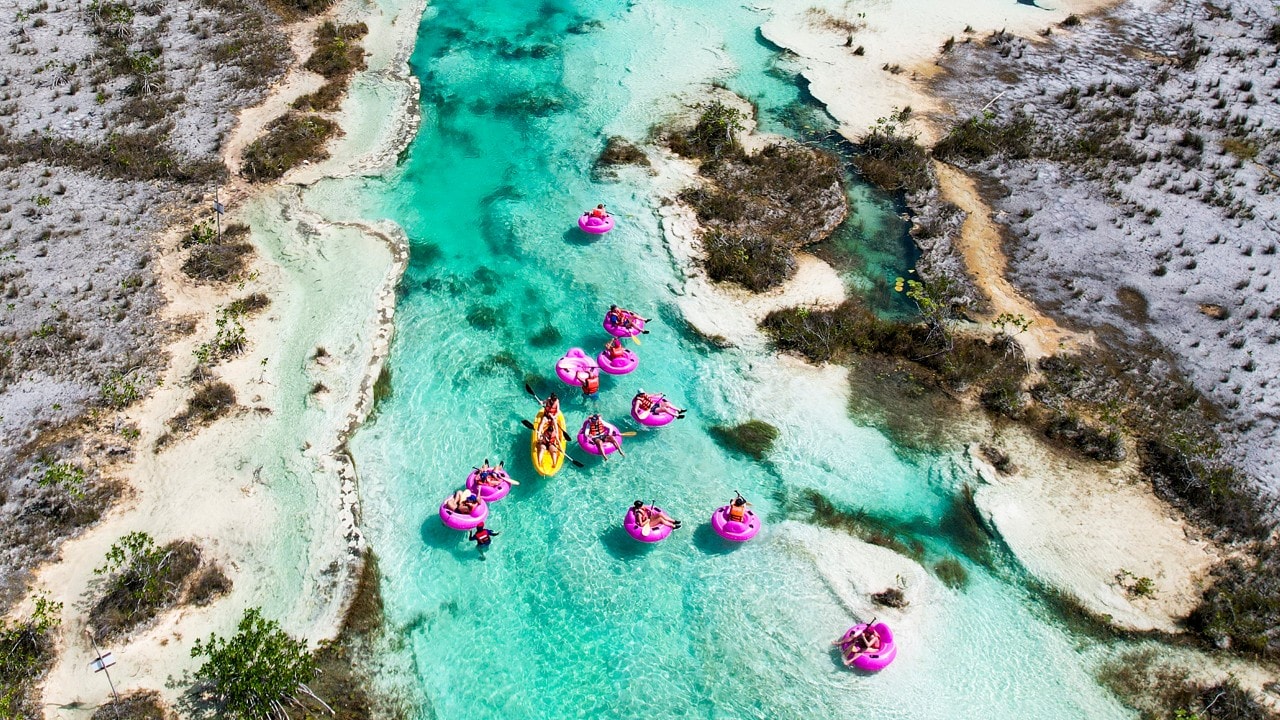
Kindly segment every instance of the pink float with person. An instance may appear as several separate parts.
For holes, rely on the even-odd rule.
[[[480,467],[475,468],[466,478],[466,488],[470,491],[477,494],[481,500],[487,503],[500,500],[508,495],[513,485],[519,485],[518,481],[511,478],[504,468],[505,461],[499,462],[498,466],[490,466],[487,457]]]
[[[759,531],[761,527],[761,522],[758,516],[747,506],[751,505],[735,490],[735,497],[730,503],[715,510],[711,517],[711,524],[713,529],[720,537],[733,542],[745,542],[753,538]]]
[[[607,373],[615,375],[627,374],[633,371],[638,367],[639,359],[635,352],[622,346],[621,341],[616,337],[611,337],[606,343],[603,350],[598,354],[596,360],[600,368]]]
[[[588,453],[600,456],[607,461],[607,456],[615,452],[625,457],[621,449],[622,441],[622,434],[616,426],[602,419],[600,414],[596,413],[589,416],[583,424],[577,436],[577,441],[580,447]]]
[[[615,337],[627,337],[636,338],[639,334],[646,334],[645,325],[647,320],[632,311],[620,308],[616,305],[611,305],[604,318],[602,325],[606,332]]]
[[[897,653],[896,643],[892,632],[885,623],[876,623],[873,618],[872,623],[860,623],[853,626],[840,638],[832,643],[840,648],[843,664],[850,666],[869,672],[875,672],[883,669],[893,662]]]
[[[626,513],[624,517],[624,529],[632,538],[641,542],[656,543],[666,539],[674,529],[681,527],[681,521],[676,520],[656,505],[646,505],[640,500],[636,500]]]
[[[578,220],[578,227],[585,233],[596,235],[603,235],[611,231],[615,224],[614,218],[606,212],[603,204],[598,204],[596,208],[583,213]]]
[[[455,492],[440,505],[439,514],[444,525],[454,530],[470,530],[482,524],[488,516],[489,509],[487,503],[470,490],[463,489]]]
[[[631,415],[635,421],[647,427],[661,427],[684,417],[685,410],[675,406],[667,400],[663,394],[648,394],[642,388],[632,400],[631,409]]]

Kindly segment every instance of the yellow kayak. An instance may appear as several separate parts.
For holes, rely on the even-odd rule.
[[[539,463],[538,454],[538,434],[536,428],[540,426],[544,416],[544,410],[540,408],[533,423],[535,429],[531,433],[531,457],[536,470],[541,476],[548,477],[555,475],[561,468],[565,461],[565,453],[561,452],[553,457],[552,453],[543,453],[543,462]],[[563,413],[559,413],[557,419],[558,425],[563,438],[568,436]],[[562,441],[562,450],[564,447],[564,441]]]

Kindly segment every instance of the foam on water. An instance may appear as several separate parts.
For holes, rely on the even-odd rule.
[[[637,139],[710,80],[720,80],[759,103],[766,128],[778,130],[803,96],[755,31],[765,17],[730,0],[667,0],[523,3],[435,0],[423,20],[412,65],[423,86],[421,132],[394,176],[323,182],[308,191],[310,206],[330,208],[335,217],[391,218],[405,227],[414,249],[403,283],[392,358],[393,393],[351,444],[361,475],[366,534],[381,557],[388,619],[412,656],[421,717],[535,718],[660,716],[705,718],[858,716],[896,718],[1128,717],[1094,682],[1076,641],[1054,625],[1018,586],[969,564],[971,583],[964,591],[949,590],[911,560],[793,519],[806,490],[818,490],[838,504],[925,528],[930,560],[955,552],[936,529],[960,479],[949,456],[903,458],[883,435],[850,420],[843,372],[804,368],[752,348],[714,351],[685,332],[674,302],[682,278],[663,245],[652,179],[641,171],[624,171],[618,183],[593,182],[591,164],[610,133]],[[593,408],[628,427],[627,409],[634,390],[664,391],[691,411],[687,420],[625,440],[626,457],[540,480],[528,459],[528,434],[518,423],[537,409],[521,388],[530,373],[539,392],[574,397],[551,375],[554,362],[567,346],[600,347],[600,316],[612,301],[657,318],[638,350],[642,364],[634,375],[605,379],[598,402],[566,401],[571,427]],[[900,659],[879,676],[856,675],[840,667],[828,644],[867,608],[863,584],[899,576],[918,600],[899,620]],[[437,505],[483,458],[504,459],[520,486],[492,509],[490,527],[501,532],[486,558],[437,520]],[[708,428],[753,417],[778,425],[782,435],[767,464],[753,462],[717,446]],[[760,537],[732,548],[709,532],[707,517],[736,490],[747,494],[767,523]],[[658,500],[686,525],[657,547],[641,547],[621,531],[622,511],[635,499]],[[620,226],[602,241],[588,241],[573,228],[578,212],[606,201]],[[858,205],[866,233],[901,233],[883,199]],[[562,336],[550,347],[530,342],[548,324]]]

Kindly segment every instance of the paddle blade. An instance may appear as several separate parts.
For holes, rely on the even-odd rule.
[[[522,419],[521,424],[526,428],[531,430],[535,429],[533,425],[530,421],[526,419]]]
[[[634,341],[637,345],[641,345],[642,343],[640,338],[637,334],[637,336],[630,336],[630,339]]]

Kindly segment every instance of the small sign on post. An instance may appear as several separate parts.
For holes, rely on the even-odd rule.
[[[90,666],[95,673],[105,671],[106,668],[116,665],[116,661],[112,652],[108,651],[90,663]]]

